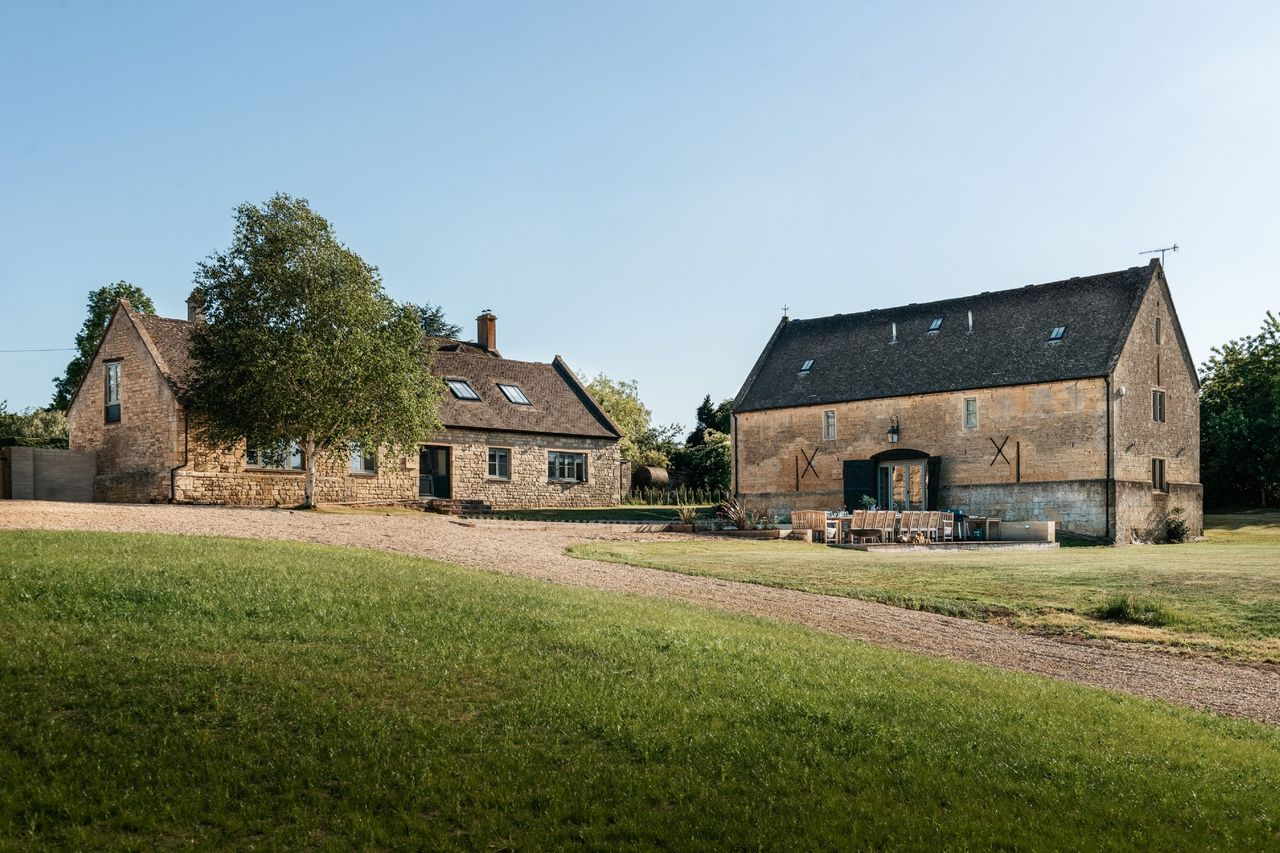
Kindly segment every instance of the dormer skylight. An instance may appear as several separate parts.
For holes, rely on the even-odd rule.
[[[1053,328],[1049,337],[1049,341],[1058,341],[1062,340],[1065,333],[1066,326],[1058,326]]]
[[[511,384],[505,384],[499,383],[498,386],[509,401],[514,404],[521,405],[531,405],[531,403],[519,386]]]
[[[456,398],[463,400],[474,401],[480,400],[480,397],[467,381],[458,379],[446,379],[446,385]]]
[[[805,359],[800,369],[800,373],[806,373],[810,371],[814,363],[814,359]]]
[[[928,332],[935,333],[939,331],[943,321],[943,317],[934,317],[931,322],[928,329]]]

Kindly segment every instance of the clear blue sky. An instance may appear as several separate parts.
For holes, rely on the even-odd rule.
[[[162,314],[181,317],[197,261],[229,243],[234,206],[282,191],[308,198],[400,299],[437,302],[470,333],[481,308],[497,312],[499,345],[507,356],[546,361],[559,352],[581,373],[636,379],[657,420],[689,422],[701,396],[732,397],[781,314],[807,318],[1059,279],[1143,264],[1138,251],[1180,242],[1167,267],[1175,299],[1197,363],[1218,343],[1258,329],[1265,309],[1280,309],[1274,251],[1280,234],[1280,3],[1039,4],[807,3],[97,3],[0,1],[0,349],[71,346],[88,290],[122,278],[144,287]],[[46,403],[69,353],[0,354],[0,395],[13,409]]]

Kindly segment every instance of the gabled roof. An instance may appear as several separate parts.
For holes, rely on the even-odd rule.
[[[440,409],[441,422],[447,427],[467,428],[617,439],[622,435],[559,356],[550,364],[510,360],[469,342],[439,339],[440,348],[433,357],[432,372],[441,377],[467,380],[480,396],[480,401],[461,401],[445,390]],[[181,399],[185,395],[192,366],[190,351],[191,322],[136,313],[125,305],[125,313],[134,323],[164,376]],[[498,383],[518,385],[532,405],[517,405],[510,402],[498,387]]]
[[[735,400],[734,411],[739,412],[1104,376],[1114,368],[1144,294],[1160,269],[1155,261],[1151,265],[1098,275],[927,303],[780,323]],[[1052,331],[1065,326],[1061,341],[1050,341]],[[814,359],[810,371],[800,370],[807,359]],[[942,322],[934,333],[928,329],[940,317]],[[973,329],[969,332],[968,313],[973,312]]]
[[[191,373],[190,338],[191,325],[189,321],[137,313],[130,310],[130,316],[144,333],[144,340],[151,350],[162,373],[178,396],[185,399],[188,391],[187,381]]]
[[[527,362],[470,353],[440,351],[434,357],[432,372],[445,379],[464,379],[478,395],[480,400],[461,400],[446,390],[440,408],[440,420],[448,427],[539,433],[617,439],[621,433],[559,356],[551,363]],[[499,384],[517,385],[531,403],[527,405],[512,403],[499,388]]]

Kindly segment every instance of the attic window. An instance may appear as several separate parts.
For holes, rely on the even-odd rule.
[[[1066,326],[1058,326],[1053,328],[1049,337],[1049,341],[1060,341],[1064,337]]]
[[[805,373],[810,371],[814,363],[814,359],[806,359],[803,363],[800,369],[800,373]]]
[[[928,329],[928,332],[935,333],[939,331],[943,321],[943,317],[934,317],[931,322]]]
[[[457,399],[477,401],[481,399],[473,388],[464,380],[448,379],[446,383],[450,390]]]
[[[499,383],[498,386],[509,401],[514,404],[521,405],[531,405],[531,403],[523,392],[521,388],[516,385]]]

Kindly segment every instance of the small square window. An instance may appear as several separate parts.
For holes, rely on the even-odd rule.
[[[1153,390],[1152,395],[1152,417],[1154,421],[1163,423],[1166,419],[1166,393],[1162,390]]]
[[[976,397],[969,397],[964,399],[964,417],[963,421],[965,429],[972,429],[978,427],[978,402]]]
[[[465,400],[476,401],[480,400],[479,396],[466,380],[448,379],[446,383],[451,392],[459,399]]]
[[[814,359],[806,359],[803,363],[800,372],[808,372],[811,370],[814,363]]]
[[[501,479],[506,480],[510,479],[510,450],[505,448],[488,448],[488,476],[493,479]]]
[[[519,386],[511,384],[505,384],[499,383],[498,386],[509,401],[514,404],[521,405],[532,405],[527,397]]]
[[[834,440],[836,437],[836,412],[833,410],[824,411],[824,440]]]
[[[548,480],[555,482],[587,482],[587,459],[585,454],[551,451],[548,455]]]
[[[943,317],[937,317],[932,319],[928,329],[930,333],[938,332],[943,322]]]
[[[1064,326],[1056,326],[1051,332],[1049,339],[1051,341],[1059,341],[1063,339],[1066,327]]]

